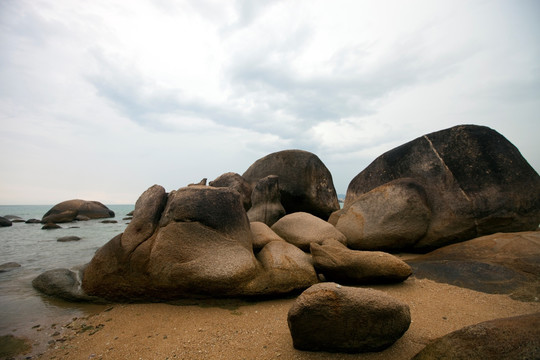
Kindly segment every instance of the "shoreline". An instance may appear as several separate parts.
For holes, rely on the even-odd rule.
[[[40,359],[123,359],[127,358],[148,359],[308,359],[409,359],[421,350],[429,341],[466,326],[484,321],[518,315],[540,312],[540,303],[513,300],[507,295],[488,294],[433,281],[411,277],[402,284],[363,286],[378,289],[406,302],[410,306],[412,322],[409,330],[393,345],[384,351],[375,353],[351,354],[301,351],[294,349],[287,323],[287,312],[297,297],[290,297],[257,301],[227,299],[187,300],[173,304],[163,303],[111,304],[104,311],[74,319],[68,323],[40,329],[40,336],[45,335],[46,350],[38,355],[36,350],[15,358],[23,359],[29,356]]]

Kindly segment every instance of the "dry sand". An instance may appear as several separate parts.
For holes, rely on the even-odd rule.
[[[46,351],[36,357],[42,359],[362,359],[410,359],[431,340],[468,325],[488,320],[540,311],[540,302],[518,302],[505,295],[492,295],[422,279],[410,278],[406,282],[396,285],[372,286],[410,304],[412,320],[411,326],[404,336],[388,349],[380,353],[349,354],[306,352],[294,350],[287,323],[287,313],[295,298],[250,302],[235,300],[222,300],[188,301],[177,305],[159,303],[145,304],[116,304],[99,313],[75,320],[55,329],[42,329],[41,336],[47,336],[44,343],[51,342]]]

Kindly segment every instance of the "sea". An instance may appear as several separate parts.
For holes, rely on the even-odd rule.
[[[123,232],[129,222],[127,214],[134,210],[134,205],[105,205],[115,213],[115,218],[100,219],[59,224],[62,228],[53,230],[42,230],[42,224],[30,224],[15,221],[11,227],[0,227],[0,265],[14,261],[21,266],[0,272],[0,335],[11,335],[32,338],[37,332],[76,317],[84,316],[102,310],[106,305],[102,305],[67,302],[44,295],[34,289],[31,284],[34,278],[45,271],[57,268],[72,268],[89,262],[97,250],[115,236]],[[0,216],[15,215],[25,220],[32,219],[40,219],[54,205],[18,205],[12,206],[0,205]],[[75,236],[82,238],[78,241],[58,242],[58,237]],[[103,220],[116,220],[116,223],[102,223]]]

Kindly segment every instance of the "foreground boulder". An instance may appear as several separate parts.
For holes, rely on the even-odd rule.
[[[209,296],[214,297],[276,294],[305,288],[316,281],[316,274],[308,256],[298,249],[282,241],[280,246],[275,240],[264,245],[256,258],[253,251],[252,234],[249,222],[238,192],[229,188],[198,186],[185,187],[167,194],[161,186],[155,185],[142,194],[136,204],[133,219],[124,232],[100,248],[85,270],[82,285],[87,294],[113,300],[127,301],[136,300],[165,300],[198,296]]]
[[[332,212],[339,209],[339,205],[331,174],[321,160],[315,155],[309,152],[298,150],[286,150],[270,154],[258,160],[250,166],[242,176],[254,187],[260,179],[270,175],[275,175],[279,177],[279,186],[281,194],[281,202],[287,213],[300,212],[307,212],[326,220]]]
[[[114,217],[115,216],[114,212],[101,203],[96,201],[88,201],[76,199],[62,202],[54,206],[44,214],[41,221],[43,224],[52,223],[61,223],[70,222],[76,220],[82,220],[106,218]]]
[[[345,244],[347,240],[345,236],[329,223],[308,213],[302,212],[298,212],[285,216],[276,222],[271,228],[274,232],[287,241],[305,251],[309,251],[311,243],[321,243],[325,240],[333,239]]]
[[[513,298],[530,301],[536,301],[540,290],[540,230],[531,232],[511,233],[501,233],[489,235],[441,248],[429,253],[407,261],[414,271],[416,277],[429,279],[488,293],[497,293],[510,294]]]
[[[280,201],[279,178],[273,174],[259,180],[255,186],[252,193],[252,206],[247,213],[249,219],[252,223],[256,221],[265,223],[269,226],[271,226],[278,220],[285,215],[285,210]]]
[[[253,247],[254,251],[259,251],[267,244],[273,241],[286,241],[278,235],[269,227],[265,223],[259,222],[250,222],[250,227],[252,232],[253,240]]]
[[[333,281],[346,284],[392,283],[405,281],[412,273],[411,267],[397,257],[387,253],[376,251],[359,251],[351,250],[341,243],[335,240],[326,240],[320,245],[316,243],[310,243],[310,252],[312,256],[315,269],[320,273],[322,273],[327,281]]]
[[[384,350],[400,338],[408,330],[411,320],[410,313],[408,305],[380,291],[375,290],[341,286],[335,283],[319,283],[306,290],[298,297],[288,313],[288,323],[294,346],[298,350],[340,352],[367,352]]]
[[[521,155],[517,148],[496,131],[483,126],[463,125],[425,135],[381,155],[351,181],[348,188],[344,206],[345,211],[365,194],[374,189],[391,181],[403,178],[412,178],[425,189],[427,201],[431,214],[428,230],[410,247],[415,250],[426,251],[446,245],[497,232],[513,232],[535,230],[540,222],[540,177]]]
[[[429,344],[412,359],[416,360],[447,360],[492,359],[519,360],[526,359],[540,359],[540,312],[535,314],[525,315],[488,321],[466,327],[446,335]]]

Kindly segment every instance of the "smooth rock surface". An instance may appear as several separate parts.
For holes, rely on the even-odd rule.
[[[89,201],[77,199],[62,202],[54,206],[43,215],[41,222],[45,224],[50,222],[57,223],[69,222],[73,221],[78,217],[81,219],[96,219],[113,217],[115,216],[114,212],[101,203],[96,201]]]

